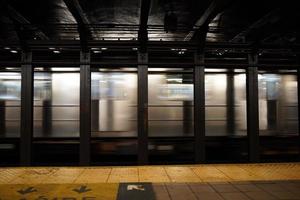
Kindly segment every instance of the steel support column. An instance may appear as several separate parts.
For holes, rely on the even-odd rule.
[[[140,53],[139,51],[138,56],[138,62],[140,63],[138,66],[138,162],[140,165],[144,165],[148,163],[148,65],[145,63],[148,63],[148,54],[146,53]]]
[[[204,163],[205,161],[205,75],[204,58],[204,54],[198,54],[196,53],[194,59],[195,63],[194,72],[194,120],[195,150],[195,162],[198,163]]]
[[[226,101],[227,105],[226,109],[227,125],[227,131],[229,135],[234,136],[235,134],[235,97],[234,78],[234,71],[233,69],[229,69],[227,76],[227,82],[226,97]]]
[[[90,59],[90,53],[81,51],[80,54],[80,61],[85,64],[80,65],[80,165],[82,166],[86,166],[90,165],[90,148],[91,126],[91,80]]]
[[[252,162],[258,162],[259,160],[259,117],[258,96],[258,68],[255,66],[258,62],[258,58],[257,54],[249,54],[248,57],[248,61],[251,66],[247,67],[246,78],[247,102],[247,132],[249,144],[249,161]]]
[[[32,52],[22,52],[21,79],[22,77],[21,84],[21,120],[20,153],[20,164],[23,166],[27,166],[31,165],[32,155],[32,147],[33,125],[33,68],[31,64],[32,60]]]

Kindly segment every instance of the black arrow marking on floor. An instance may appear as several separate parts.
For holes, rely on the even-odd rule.
[[[84,193],[92,190],[90,189],[88,189],[87,186],[82,186],[84,185],[80,186],[80,187],[78,190],[77,188],[73,189],[73,191],[78,193],[81,194],[79,193]]]
[[[155,200],[155,194],[151,183],[120,183],[119,186],[117,198],[117,200]]]
[[[34,187],[29,187],[25,189],[22,189],[18,191],[17,192],[23,195],[29,194],[30,193],[37,192],[36,188],[35,190]]]

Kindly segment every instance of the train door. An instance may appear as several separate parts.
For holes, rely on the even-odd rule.
[[[193,68],[149,68],[148,73],[148,131],[149,143],[148,147],[150,163],[177,163],[194,162],[194,137],[193,114],[193,98]]]
[[[79,158],[78,154],[79,150],[79,117],[80,79],[79,67],[34,67],[34,100],[33,104],[34,108],[33,131],[33,164],[42,165],[75,165],[79,162]]]
[[[247,162],[248,158],[248,152],[246,108],[246,80],[245,69],[227,69],[205,68],[205,131],[206,145],[205,149],[207,162]]]
[[[92,68],[91,77],[91,139],[91,150],[92,164],[120,164],[124,165],[137,163],[137,68],[96,68]]]
[[[298,114],[298,104],[297,81],[297,74],[296,70],[264,69],[260,68],[259,71],[258,81],[259,85],[259,128],[260,150],[260,156],[262,161],[279,161],[277,160],[290,161],[297,160],[299,155]]]

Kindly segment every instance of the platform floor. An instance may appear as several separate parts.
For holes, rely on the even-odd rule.
[[[152,199],[170,200],[189,199],[232,199],[300,199],[300,163],[281,163],[279,164],[226,164],[204,165],[160,166],[124,167],[40,167],[18,168],[0,168],[0,200],[13,199],[49,199],[62,200],[83,199],[87,200],[96,199],[115,199],[119,200],[128,199],[132,200],[139,199],[143,200]]]

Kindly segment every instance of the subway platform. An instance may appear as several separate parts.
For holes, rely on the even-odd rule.
[[[92,200],[96,199],[111,200],[172,200],[194,200],[198,199],[202,200],[225,199],[231,200],[244,199],[242,200],[251,199],[255,200],[264,199],[300,199],[300,163],[271,163],[267,164],[214,164],[192,165],[160,166],[98,167],[30,167],[0,168],[0,200],[9,200],[20,199],[24,200],[35,199],[44,200],[48,199],[55,200],[72,200],[79,199]]]

